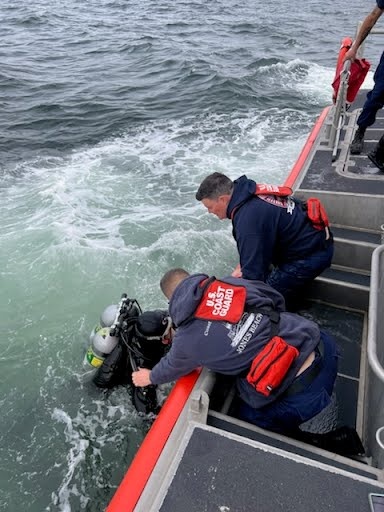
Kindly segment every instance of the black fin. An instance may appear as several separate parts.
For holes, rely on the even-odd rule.
[[[153,385],[150,385],[145,387],[132,387],[132,402],[136,409],[140,413],[147,414],[151,413],[158,414],[160,408],[158,403],[156,389],[157,387]]]

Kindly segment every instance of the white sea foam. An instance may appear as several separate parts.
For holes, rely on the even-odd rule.
[[[193,198],[198,186],[205,175],[213,171],[221,171],[234,178],[244,173],[260,182],[282,182],[295,161],[317,115],[328,101],[333,70],[295,59],[285,64],[281,63],[261,69],[267,88],[269,78],[313,105],[313,114],[290,107],[251,107],[246,111],[202,114],[179,119],[158,120],[130,127],[122,135],[60,158],[42,158],[20,164],[13,182],[8,180],[7,192],[0,204],[0,242],[5,251],[0,254],[0,263],[4,272],[14,284],[14,276],[19,275],[21,283],[43,299],[56,290],[70,294],[77,290],[78,307],[101,307],[103,295],[107,303],[119,289],[128,287],[137,295],[153,303],[158,300],[157,282],[164,271],[175,265],[183,265],[191,269],[226,273],[237,261],[229,223],[221,222],[206,213],[203,207]],[[53,317],[60,316],[59,302],[53,301],[50,309],[57,307]],[[92,290],[91,300],[86,295],[86,289]],[[23,270],[28,273],[28,279],[23,279]],[[71,302],[64,307],[71,312]]]
[[[64,476],[58,489],[52,495],[52,504],[61,512],[68,512],[72,511],[71,502],[74,497],[81,500],[84,506],[89,502],[85,482],[88,486],[91,484],[102,489],[108,484],[106,480],[108,474],[109,460],[103,468],[103,449],[116,450],[127,442],[129,435],[135,436],[141,428],[141,420],[137,414],[133,412],[133,407],[126,398],[126,391],[122,388],[117,389],[114,393],[117,404],[113,404],[114,397],[103,400],[97,399],[87,402],[83,399],[78,409],[72,417],[63,409],[57,407],[52,410],[52,420],[59,425],[64,423],[64,438],[66,449],[66,462],[60,461],[58,468]],[[90,483],[87,468],[90,463],[93,469]],[[125,400],[122,399],[125,394]]]
[[[56,408],[53,412],[52,419],[66,424],[65,435],[66,440],[71,446],[67,455],[67,464],[68,468],[63,480],[57,492],[52,495],[53,502],[61,512],[71,512],[70,499],[71,495],[78,496],[79,494],[78,489],[76,484],[70,485],[77,466],[85,460],[85,453],[89,445],[89,441],[85,439],[81,438],[80,434],[73,428],[73,424],[71,419],[65,411]]]
[[[152,134],[146,128],[147,148],[140,147],[141,153],[133,167],[127,166],[124,172],[125,158],[120,156],[123,151],[131,155],[137,153],[142,133],[121,138],[102,146],[76,155],[55,168],[44,171],[44,161],[38,169],[31,169],[34,179],[30,176],[26,183],[19,183],[19,197],[9,194],[9,203],[2,210],[18,220],[16,225],[3,231],[2,237],[9,238],[20,235],[20,227],[24,222],[24,241],[29,237],[45,235],[48,242],[54,240],[54,245],[60,245],[69,241],[80,246],[88,246],[121,250],[127,245],[125,232],[139,230],[136,242],[140,242],[140,232],[153,229],[152,224],[156,223],[158,229],[168,232],[173,218],[175,223],[188,223],[190,228],[195,224],[199,209],[194,200],[194,193],[201,178],[213,170],[219,170],[233,177],[246,172],[252,177],[266,176],[270,179],[282,178],[283,172],[287,172],[287,149],[293,161],[299,145],[297,138],[279,142],[282,151],[272,151],[268,140],[277,128],[272,118],[277,115],[282,137],[289,128],[280,111],[272,110],[268,112],[256,112],[237,118],[214,117],[196,122],[185,135],[181,129],[179,142],[167,141],[169,125],[154,125]],[[233,132],[229,141],[224,141],[220,129],[224,126]],[[157,141],[160,131],[162,136],[161,152],[155,152],[151,143]],[[20,205],[21,196],[24,205],[28,205],[28,222]],[[202,132],[209,132],[214,126],[218,131],[205,136]],[[114,154],[114,168],[108,161]],[[171,128],[177,132],[178,127],[175,121]],[[190,140],[191,133],[195,139]]]

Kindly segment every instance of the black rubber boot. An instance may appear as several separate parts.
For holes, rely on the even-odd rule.
[[[319,434],[301,431],[292,436],[307,443],[318,447],[344,456],[363,455],[364,453],[364,448],[358,434],[355,429],[347,426],[343,426],[331,431],[323,434]]]
[[[363,151],[364,141],[365,129],[360,127],[359,127],[355,133],[354,138],[350,146],[350,153],[353,154],[359,154]]]
[[[373,150],[367,155],[369,159],[373,162],[374,165],[384,172],[384,137],[383,135]]]

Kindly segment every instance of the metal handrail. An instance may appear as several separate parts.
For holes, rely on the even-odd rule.
[[[369,304],[368,329],[367,350],[369,363],[372,369],[379,379],[384,382],[384,369],[379,360],[377,353],[377,337],[378,333],[377,326],[379,311],[379,302],[380,280],[382,278],[383,268],[380,273],[380,259],[381,255],[384,251],[384,245],[381,245],[374,250],[372,255],[371,274],[371,280]]]
[[[334,113],[331,124],[329,136],[328,146],[332,148],[332,161],[334,161],[336,157],[337,149],[341,131],[344,124],[345,116],[348,107],[347,98],[348,83],[350,75],[351,60],[346,60],[340,75],[340,84],[334,108]]]
[[[347,95],[348,83],[350,72],[351,61],[347,60],[344,64],[340,77],[340,84],[337,96],[333,110],[333,118],[328,133],[329,135],[328,146],[332,148],[332,161],[335,161],[341,130],[343,128],[346,112],[349,107],[349,105],[346,99]],[[357,53],[357,57],[361,59],[363,57],[365,46],[365,40],[360,46]],[[384,30],[376,28],[374,28],[369,32],[372,34],[384,34]],[[357,26],[355,37],[355,40],[363,22],[360,21]]]

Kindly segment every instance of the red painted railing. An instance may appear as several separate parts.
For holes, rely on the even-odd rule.
[[[106,510],[106,512],[132,512],[136,505],[160,455],[173,428],[196,382],[200,372],[196,370],[188,375],[179,379],[173,388],[165,402],[159,414],[142,443],[128,470]]]
[[[316,122],[301,152],[298,158],[286,180],[284,184],[292,188],[302,169],[317,137],[331,106],[325,108]]]

